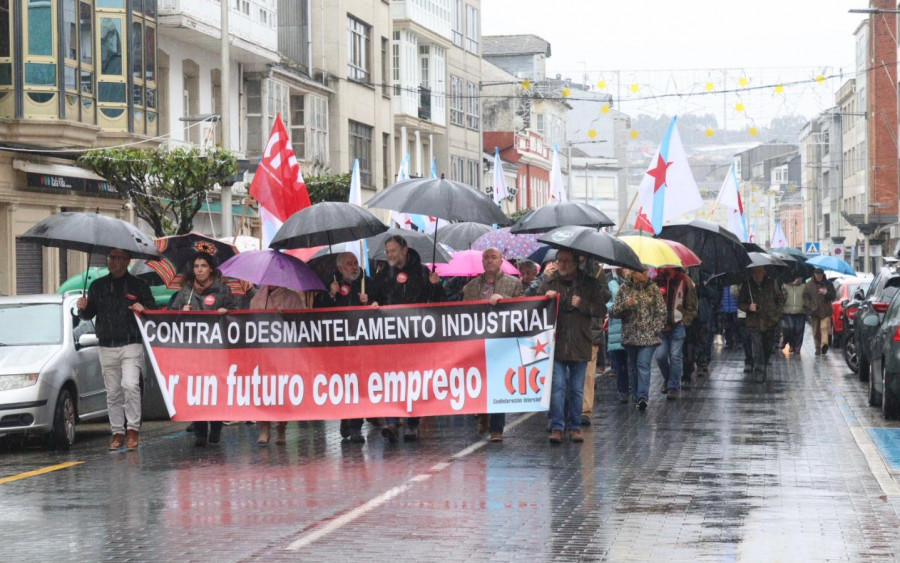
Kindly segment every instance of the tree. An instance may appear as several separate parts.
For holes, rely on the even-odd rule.
[[[517,221],[523,216],[532,210],[532,208],[527,208],[525,209],[521,209],[514,212],[508,215],[513,222]]]
[[[122,198],[131,201],[138,216],[149,224],[157,237],[189,233],[193,228],[193,218],[200,209],[206,194],[216,184],[222,184],[237,173],[237,161],[230,152],[222,149],[210,149],[203,151],[197,148],[159,149],[112,148],[93,150],[85,153],[79,160],[108,181]]]
[[[323,173],[321,174],[304,178],[311,201],[314,204],[326,201],[337,202],[346,202],[349,200],[350,178],[350,173],[338,174],[334,174]]]

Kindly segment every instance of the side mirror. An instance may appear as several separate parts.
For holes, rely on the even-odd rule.
[[[863,318],[863,325],[870,327],[877,327],[880,323],[878,315],[868,315]]]
[[[857,289],[854,293],[853,295],[853,299],[858,301],[862,301],[864,298],[864,293],[862,289]]]
[[[99,345],[99,340],[96,334],[82,334],[78,339],[76,345],[76,349],[80,350],[80,349],[88,347],[94,347]]]
[[[842,309],[846,309],[847,305],[849,302],[849,300],[845,299],[841,301],[841,307]]]

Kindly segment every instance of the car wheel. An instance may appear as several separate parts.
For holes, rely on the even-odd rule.
[[[882,407],[883,415],[886,420],[893,420],[900,417],[900,397],[892,388],[895,376],[893,374],[889,376],[884,367],[884,362],[882,362],[882,373],[881,373],[883,385],[882,394]],[[890,376],[890,381],[887,380]]]
[[[870,377],[868,381],[868,401],[870,406],[873,407],[883,406],[882,401],[882,395],[875,388],[875,377]]]
[[[71,392],[68,388],[63,388],[60,392],[58,396],[54,412],[52,429],[48,438],[48,445],[60,449],[67,450],[72,446],[75,440],[76,411],[75,402]]]
[[[858,362],[859,361],[855,335],[849,334],[845,340],[843,350],[843,356],[846,364],[854,373],[858,373],[859,367]]]

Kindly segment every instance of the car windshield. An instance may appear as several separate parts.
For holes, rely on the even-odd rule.
[[[57,303],[45,303],[23,304],[0,304],[0,346],[16,346],[58,344],[62,342],[62,306]]]

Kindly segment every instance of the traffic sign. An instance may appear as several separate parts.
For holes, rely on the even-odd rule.
[[[813,242],[806,242],[804,245],[804,253],[808,255],[817,256],[821,254],[820,242],[817,241]]]

